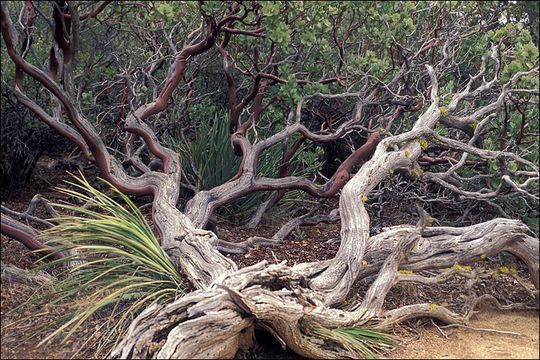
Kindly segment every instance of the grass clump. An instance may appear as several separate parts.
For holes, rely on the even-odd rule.
[[[304,322],[303,329],[305,333],[336,343],[343,347],[349,351],[356,353],[362,358],[369,359],[377,359],[382,351],[391,349],[395,345],[395,341],[391,335],[382,332],[369,327],[359,327],[359,326],[329,329],[316,323]]]
[[[61,192],[87,203],[86,208],[70,204],[52,204],[74,215],[64,215],[54,220],[59,224],[43,232],[41,236],[46,242],[57,250],[72,253],[65,258],[48,262],[30,271],[35,271],[62,263],[71,264],[54,283],[45,285],[31,296],[29,300],[16,309],[32,307],[32,315],[64,312],[53,321],[37,326],[32,333],[41,337],[46,334],[38,346],[56,338],[66,340],[87,320],[101,317],[100,326],[96,326],[87,342],[93,339],[100,344],[96,354],[110,351],[119,341],[134,317],[152,304],[170,302],[183,295],[185,287],[180,274],[169,257],[161,247],[142,214],[130,199],[104,180],[113,193],[120,197],[125,206],[92,187],[81,173],[81,178],[75,177],[78,183],[67,182],[81,191],[57,188]]]

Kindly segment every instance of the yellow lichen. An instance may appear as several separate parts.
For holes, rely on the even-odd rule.
[[[363,203],[364,202],[368,201],[367,195],[366,197],[365,195],[362,199]]]
[[[500,267],[499,270],[503,273],[507,273],[509,271],[507,267],[503,266],[504,267]]]
[[[413,271],[409,270],[398,270],[399,273],[406,274],[413,274]]]
[[[486,254],[482,254],[480,257],[482,258],[480,259],[485,259],[486,258]]]
[[[256,245],[256,247],[255,245],[253,249],[255,250],[259,250],[260,246],[259,248],[259,245]]]
[[[367,261],[363,260],[362,263],[362,265],[367,265]]]
[[[430,311],[433,311],[435,308],[435,304],[433,303],[431,303],[430,307]]]
[[[410,152],[407,150],[405,150],[405,154],[407,157],[410,156]]]
[[[443,108],[441,108],[439,109],[442,116],[445,117],[447,113],[447,110]]]
[[[427,140],[420,140],[419,142],[423,151],[424,150],[427,148],[428,144]]]
[[[394,170],[390,169],[389,172],[391,174],[395,173],[394,172]]]

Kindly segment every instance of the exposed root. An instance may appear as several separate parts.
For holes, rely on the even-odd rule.
[[[289,267],[284,263],[269,265],[264,261],[249,267],[209,277],[204,290],[198,290],[170,304],[152,307],[144,311],[132,324],[123,340],[112,353],[113,358],[167,357],[171,358],[232,357],[240,346],[249,346],[254,327],[268,329],[274,337],[300,355],[311,358],[339,358],[358,357],[359,355],[342,344],[322,339],[309,331],[309,324],[317,324],[327,329],[370,326],[383,330],[408,319],[420,317],[435,318],[447,324],[466,324],[481,302],[492,302],[500,309],[531,309],[525,304],[502,305],[491,295],[476,296],[472,290],[477,274],[466,267],[452,266],[433,277],[397,271],[398,267],[406,269],[433,269],[443,267],[449,263],[477,261],[483,253],[491,254],[512,248],[515,242],[534,248],[534,243],[520,230],[520,222],[499,219],[496,223],[488,222],[465,228],[426,228],[421,238],[422,223],[416,227],[401,227],[389,229],[375,239],[377,254],[367,253],[371,257],[387,255],[384,260],[362,266],[360,273],[363,278],[380,272],[374,283],[383,295],[369,302],[369,291],[365,296],[368,306],[358,306],[349,311],[328,307],[324,292],[309,287],[309,279],[327,266],[329,261]],[[442,305],[431,303],[412,304],[385,311],[380,310],[389,289],[398,282],[411,281],[431,285],[439,283],[451,275],[463,276],[467,281],[464,290],[470,298],[459,314]],[[527,263],[537,263],[535,253],[522,253]],[[418,241],[417,249],[407,253]],[[197,249],[202,244],[190,242]]]
[[[334,222],[339,220],[339,209],[334,209],[327,215],[312,216],[312,212],[293,219],[288,222],[284,225],[270,238],[261,237],[257,236],[251,237],[246,240],[241,242],[233,243],[219,239],[215,244],[216,248],[222,253],[237,254],[245,253],[256,246],[273,246],[282,242],[297,226],[306,225],[315,225],[324,222]]]
[[[514,332],[497,330],[493,329],[488,329],[471,327],[466,325],[458,324],[448,324],[450,325],[441,326],[441,328],[458,327],[462,327],[471,330],[478,331],[491,332],[496,333],[509,335],[522,336],[521,334]]]

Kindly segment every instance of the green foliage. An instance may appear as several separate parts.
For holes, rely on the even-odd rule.
[[[506,56],[512,60],[503,67],[500,82],[505,84],[516,72],[531,70],[538,62],[538,48],[531,41],[531,37],[528,30],[523,30],[523,23],[507,23],[505,27],[501,28],[497,31],[488,33],[491,37],[493,41],[502,42],[501,49],[505,51],[506,45],[505,39],[511,40],[514,45],[514,49]],[[529,76],[520,80],[519,85],[532,88],[538,88],[538,76]]]
[[[378,359],[377,353],[383,350],[387,350],[393,347],[396,343],[393,337],[378,330],[368,327],[351,327],[331,329],[326,328],[318,324],[305,322],[302,327],[306,333],[314,335],[323,339],[335,342],[352,352],[357,353],[362,359]]]
[[[218,111],[214,116],[212,123],[204,121],[194,134],[191,140],[183,133],[177,134],[177,138],[169,136],[165,142],[181,156],[186,173],[199,189],[206,190],[221,185],[237,174],[241,161],[241,157],[235,156],[232,152],[228,127],[229,123],[229,116],[223,111]],[[320,161],[321,151],[318,147],[315,151],[310,150],[306,145],[302,145],[289,162],[289,173],[294,176],[305,176],[316,173],[322,166]],[[241,218],[250,214],[254,208],[269,197],[269,192],[256,192],[236,200],[222,207],[218,213],[224,216]],[[263,177],[278,177],[283,155],[280,146],[274,146],[262,152],[257,165],[257,175]],[[264,139],[283,128],[277,125],[274,130],[270,129],[258,129],[257,137]],[[302,197],[301,193],[292,191],[286,201],[290,202],[299,201]],[[252,130],[248,135],[251,142],[256,141],[255,134]],[[298,138],[294,136],[290,143],[294,142]]]
[[[186,173],[193,179],[195,179],[196,185],[200,190],[207,190],[224,183],[236,174],[241,160],[233,154],[231,149],[229,132],[228,127],[228,117],[223,113],[216,113],[212,123],[205,121],[202,122],[191,140],[181,132],[179,141],[171,137],[167,141],[172,148],[179,153],[182,158],[182,163],[185,168]]]
[[[173,6],[174,5],[169,2],[156,2],[154,8],[157,13],[158,16],[164,17],[167,19],[169,19],[173,17],[175,12]]]
[[[57,327],[54,331],[40,341],[40,345],[56,337],[68,338],[86,321],[107,307],[111,313],[106,320],[108,329],[104,334],[97,331],[88,339],[99,338],[109,345],[118,342],[132,319],[145,308],[155,303],[169,302],[183,294],[184,285],[181,276],[168,256],[160,246],[144,217],[139,210],[129,199],[110,184],[103,180],[113,193],[121,197],[127,208],[97,190],[81,175],[81,178],[74,177],[79,183],[68,183],[86,193],[65,189],[57,190],[91,205],[89,209],[74,205],[56,204],[52,205],[79,215],[63,216],[58,219],[59,225],[45,231],[42,236],[47,243],[59,251],[74,251],[78,252],[62,259],[49,262],[32,270],[35,271],[62,263],[80,261],[80,264],[67,270],[59,280],[53,284],[45,286],[20,307],[25,307],[31,304],[43,304],[35,310],[54,313],[57,308],[68,308],[67,313],[49,324],[44,325],[36,329],[36,335],[40,335],[50,327]]]
[[[452,56],[437,71],[441,114],[460,116],[493,100],[492,93],[464,103],[453,115],[446,113],[453,95],[462,90],[472,75],[477,73],[483,59],[489,59],[491,46],[496,45],[500,53],[501,70],[494,75],[495,62],[487,61],[486,81],[497,75],[502,86],[517,73],[534,68],[538,63],[538,6],[536,2],[473,1],[416,2],[406,1],[379,2],[339,1],[311,2],[289,1],[261,1],[252,4],[257,10],[232,25],[236,30],[253,30],[252,24],[265,29],[257,37],[240,34],[232,35],[226,49],[229,54],[229,69],[235,83],[239,102],[249,93],[255,73],[253,49],[258,49],[259,69],[281,79],[266,88],[263,104],[267,109],[256,122],[259,139],[272,135],[283,125],[289,111],[302,97],[318,92],[330,94],[374,88],[391,79],[400,69],[403,59],[407,58],[407,75],[393,90],[403,97],[427,99],[417,113],[406,112],[393,122],[391,132],[397,134],[411,129],[419,114],[429,108],[425,87],[430,85],[425,75],[425,63],[434,65],[442,61],[445,39],[452,40],[445,51]],[[131,106],[152,101],[153,94],[159,92],[175,56],[186,44],[199,42],[205,35],[205,26],[196,31],[201,24],[201,15],[211,15],[218,24],[237,3],[230,1],[215,2],[153,1],[134,6],[113,2],[95,19],[84,21],[81,27],[75,85],[83,114],[105,135],[106,145],[122,152],[118,126]],[[184,167],[200,189],[209,189],[225,182],[235,174],[240,160],[231,154],[226,117],[213,115],[227,107],[229,99],[220,55],[213,46],[206,54],[189,58],[185,76],[164,112],[149,119],[158,133],[181,154]],[[483,128],[478,144],[489,150],[499,150],[504,146],[534,163],[538,164],[537,138],[520,134],[538,134],[538,108],[532,104],[519,106],[525,113],[525,121],[513,102],[507,101],[507,109]],[[525,179],[518,171],[530,171],[519,164],[506,164],[490,159],[485,165],[465,169],[460,173],[465,177],[492,175],[495,184],[504,173],[519,182]],[[32,50],[26,59],[47,65],[52,36],[42,15],[36,16]],[[320,148],[307,143],[291,162],[301,174],[311,174],[304,164],[319,164]],[[263,153],[258,174],[264,176],[276,176],[282,155],[279,145]],[[37,102],[50,112],[50,98],[26,75],[22,83],[27,94],[36,94]],[[168,126],[176,119],[198,131],[179,142],[180,134],[170,134]],[[234,213],[244,213],[269,195],[254,194],[235,201],[249,201],[240,211],[234,207]],[[515,84],[516,88],[539,89],[539,76],[530,75],[522,78]],[[2,79],[14,72],[14,65],[8,58],[2,42]],[[363,126],[371,112],[376,121],[386,109],[367,105],[363,109]],[[439,134],[456,139],[463,134],[458,130],[441,125],[435,129]],[[472,190],[486,188],[486,178],[477,177],[467,185]],[[531,94],[512,93],[512,97],[522,105],[535,99]],[[513,215],[526,216],[514,200],[498,205],[511,208]],[[11,15],[23,13],[24,3],[7,2]],[[311,130],[323,128],[315,116],[306,122],[303,115],[304,124]],[[352,109],[345,108],[340,119],[331,124],[335,129],[350,116]],[[314,101],[308,100],[310,108],[332,118],[332,111],[317,109]],[[39,4],[43,13],[49,14],[53,9],[50,2]],[[319,80],[340,76],[346,85]],[[89,5],[82,2],[74,4],[81,14]],[[425,51],[420,51],[436,38],[442,41]],[[242,14],[252,3],[243,3],[238,14]],[[224,34],[218,34],[216,45],[222,41]],[[158,64],[156,72],[149,74],[149,69]],[[24,33],[19,24],[15,22],[20,35]],[[481,77],[471,87],[480,86]],[[438,169],[444,171],[449,168],[442,164]],[[188,154],[193,156],[193,166]]]

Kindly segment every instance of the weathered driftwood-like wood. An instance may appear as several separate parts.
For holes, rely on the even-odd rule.
[[[387,311],[380,317],[378,322],[373,327],[383,329],[411,318],[422,317],[429,317],[438,319],[449,324],[464,324],[468,322],[470,318],[475,312],[474,311],[479,304],[488,302],[493,304],[500,310],[538,310],[538,308],[532,307],[522,303],[505,305],[501,305],[496,298],[488,294],[471,299],[465,310],[464,314],[457,314],[440,305],[429,303],[407,305],[399,308]]]
[[[384,261],[376,279],[370,286],[363,299],[358,311],[363,312],[363,317],[369,319],[378,315],[383,307],[384,300],[391,287],[396,283],[398,276],[398,269],[400,265],[410,253],[412,249],[421,239],[422,234],[428,223],[428,214],[417,205],[417,209],[420,215],[420,219],[416,227],[408,237],[404,237],[398,241],[395,247],[388,257]]]
[[[162,90],[153,100],[126,115],[124,128],[130,133],[129,139],[139,137],[157,160],[147,165],[136,161],[129,140],[126,145],[126,161],[121,161],[110,152],[96,129],[83,113],[74,90],[71,56],[64,57],[62,80],[56,83],[57,65],[52,65],[48,73],[30,63],[17,50],[17,32],[3,2],[1,8],[2,35],[7,52],[15,66],[19,81],[13,90],[19,101],[45,122],[77,144],[83,151],[83,157],[99,166],[103,177],[127,195],[153,195],[152,219],[163,247],[198,290],[172,303],[148,308],[136,318],[125,337],[111,355],[115,358],[151,357],[172,358],[232,357],[241,344],[249,344],[254,325],[261,325],[298,353],[308,357],[339,358],[356,356],[337,344],[325,343],[304,331],[313,322],[329,328],[362,324],[370,320],[386,325],[416,316],[433,316],[447,322],[463,322],[467,318],[437,305],[417,304],[382,312],[383,295],[395,282],[421,279],[396,275],[397,268],[411,270],[434,269],[472,262],[501,251],[509,251],[521,258],[528,266],[534,283],[538,288],[538,240],[526,235],[526,227],[520,222],[500,219],[465,228],[443,227],[425,230],[423,237],[413,226],[393,227],[374,237],[369,237],[370,221],[364,204],[372,190],[384,179],[399,169],[421,177],[417,161],[428,141],[435,141],[462,153],[462,164],[469,154],[486,159],[512,159],[527,169],[529,180],[519,186],[505,173],[497,190],[486,193],[466,191],[453,185],[451,179],[458,167],[439,173],[425,173],[425,179],[474,199],[491,199],[498,196],[503,183],[538,202],[538,197],[523,189],[531,179],[538,178],[538,166],[514,153],[482,149],[474,146],[481,138],[482,127],[504,107],[510,94],[521,92],[533,94],[529,89],[518,89],[517,81],[525,75],[538,75],[538,67],[514,74],[504,85],[500,83],[501,63],[497,46],[493,45],[490,56],[482,58],[481,68],[444,103],[438,92],[438,76],[444,76],[440,69],[453,59],[453,40],[462,38],[457,31],[441,38],[442,52],[431,66],[418,61],[425,47],[404,55],[404,60],[391,81],[367,83],[356,93],[328,94],[306,95],[290,113],[284,129],[264,140],[251,144],[245,132],[263,110],[262,102],[269,80],[257,74],[253,91],[237,106],[234,83],[226,66],[231,104],[231,143],[237,155],[244,155],[239,173],[225,184],[195,194],[182,212],[177,209],[183,167],[176,152],[163,146],[145,120],[163,111],[180,81],[184,79],[189,59],[214,47],[223,32],[231,34],[241,5],[233,6],[221,21],[205,13],[201,37],[176,52]],[[262,263],[240,270],[216,249],[227,246],[211,232],[203,230],[215,208],[254,191],[298,189],[320,197],[335,195],[343,185],[339,209],[342,223],[340,247],[334,259],[292,267]],[[268,178],[258,176],[257,162],[263,150],[287,140],[296,132],[313,141],[334,141],[358,129],[366,131],[368,140],[346,160],[326,185],[320,186],[309,180],[291,176]],[[302,121],[303,103],[315,96],[328,99],[355,98],[354,110],[340,126],[329,133],[309,131]],[[415,121],[411,130],[393,136],[386,131],[373,132],[371,119],[366,129],[362,126],[369,115],[362,110],[367,103],[384,109],[388,105],[397,106],[389,119],[382,114],[376,118],[387,130],[392,129],[391,122],[404,112],[420,110],[430,97],[430,105]],[[62,116],[55,110],[52,116],[22,91],[22,73],[41,83],[62,106]],[[355,281],[378,273],[360,309],[348,311],[331,308],[344,300]],[[405,96],[399,83],[419,70],[418,79],[425,78],[424,65],[430,80],[425,92]],[[448,138],[433,131],[438,120],[450,128],[463,129],[471,138],[467,140]],[[33,230],[7,224],[3,219],[4,228],[36,248]],[[238,116],[252,99],[253,115],[239,127]],[[487,103],[475,106],[463,102],[487,96]],[[129,163],[143,174],[135,177],[123,166]],[[64,53],[73,53],[70,41],[59,44]],[[73,38],[79,35],[76,15],[72,24]],[[360,159],[365,162],[352,178],[352,165],[360,165]],[[261,37],[258,28],[241,32]],[[259,7],[245,7],[245,16]],[[227,58],[224,48],[220,45],[220,53]],[[68,118],[72,127],[63,121]]]
[[[410,318],[422,316],[433,317],[448,323],[465,323],[472,312],[457,314],[440,305],[427,303],[410,305],[386,311],[380,310],[384,297],[350,311],[326,307],[326,293],[309,287],[310,279],[318,274],[313,269],[323,270],[331,261],[289,267],[284,263],[268,265],[265,261],[247,268],[223,273],[205,286],[205,290],[199,290],[185,296],[170,304],[150,307],[135,319],[123,340],[112,353],[112,358],[137,358],[146,357],[169,358],[219,358],[232,357],[240,346],[249,344],[255,325],[270,329],[271,333],[298,354],[312,358],[334,358],[355,357],[353,353],[335,344],[325,343],[305,332],[306,324],[316,323],[329,328],[360,325],[376,318],[380,329]],[[370,262],[360,268],[359,278],[370,276],[380,271],[391,253],[397,254],[396,262],[392,262],[392,277],[389,281],[388,271],[382,271],[377,280],[387,291],[396,281],[413,280],[396,275],[397,264],[402,269],[418,270],[441,268],[477,261],[485,254],[489,256],[501,251],[513,252],[530,266],[532,278],[538,278],[538,240],[524,234],[526,227],[518,221],[505,219],[497,219],[483,223],[463,228],[441,227],[424,229],[423,236],[419,238],[419,228],[410,226],[393,227],[372,238],[364,257]],[[417,242],[416,248],[406,257],[406,246]],[[195,242],[190,245],[200,253],[204,242]],[[473,300],[472,308],[483,298]],[[400,242],[402,246],[397,252],[396,247]]]
[[[400,269],[416,271],[427,269],[437,269],[451,267],[456,264],[466,264],[476,262],[488,256],[494,255],[502,251],[510,252],[522,260],[528,267],[534,285],[539,288],[539,240],[526,234],[528,229],[521,221],[502,218],[498,218],[486,222],[465,227],[430,227],[426,228],[420,241]],[[371,238],[369,247],[365,257],[368,265],[361,272],[360,276],[363,277],[370,273],[377,271],[379,265],[390,253],[399,239],[408,236],[415,228],[411,226],[397,226],[384,229],[382,233]]]
[[[199,289],[205,289],[218,277],[228,274],[237,270],[236,264],[221,254],[213,244],[218,240],[213,232],[204,230],[192,229],[189,235],[185,236],[182,241],[178,241],[164,248],[168,253],[182,268],[194,286]]]
[[[221,284],[214,284],[209,289],[196,291],[185,296],[170,304],[150,307],[138,316],[132,324],[123,340],[111,354],[111,358],[141,358],[145,357],[164,358],[232,358],[240,345],[250,345],[255,320],[272,328],[274,335],[280,337],[295,351],[305,356],[321,358],[340,358],[354,355],[344,350],[325,349],[320,341],[310,338],[302,333],[299,322],[313,307],[306,300],[299,300],[303,296],[299,286],[299,279],[294,278],[291,271],[284,263],[267,266],[266,261],[249,268],[243,269],[229,276],[220,279]]]
[[[398,269],[402,270],[419,271],[429,269],[449,268],[456,264],[470,264],[503,251],[510,252],[522,260],[528,267],[533,284],[539,288],[539,240],[526,234],[528,229],[521,221],[502,218],[498,218],[486,222],[465,227],[429,227],[424,230],[423,235],[418,244]],[[359,271],[358,278],[361,279],[377,273],[385,260],[395,248],[396,244],[402,239],[409,238],[416,228],[406,224],[383,229],[381,233],[371,237],[364,258],[365,263]],[[308,278],[312,277],[326,268],[331,261],[299,264],[293,267],[294,271]]]
[[[153,306],[145,310],[138,318],[122,342],[111,355],[112,358],[144,358],[148,357],[167,358],[232,358],[241,344],[249,345],[250,338],[245,337],[251,333],[244,331],[253,324],[252,318],[244,316],[238,307],[229,298],[227,292],[219,289],[193,292],[175,302],[162,306]]]
[[[2,261],[1,264],[1,277],[3,281],[5,280],[15,282],[23,283],[34,286],[38,285],[39,286],[43,285],[46,283],[51,283],[56,279],[48,273],[41,271],[35,271],[28,274],[28,270],[20,268],[11,264],[7,264]]]

